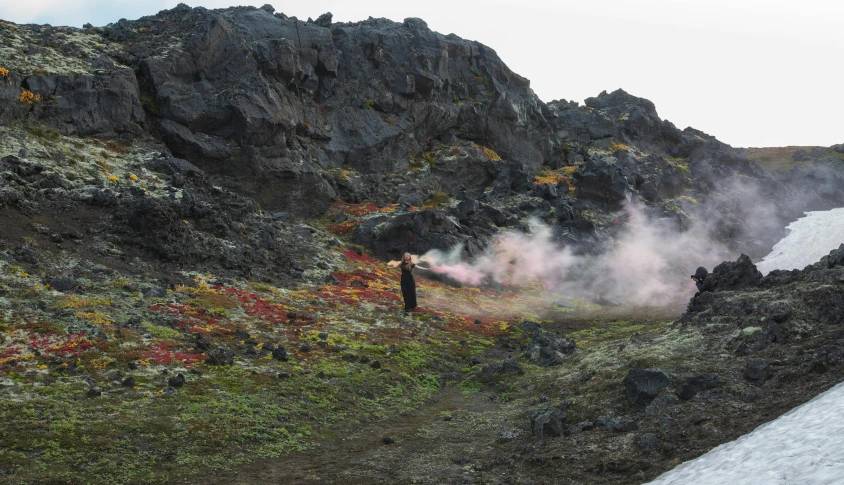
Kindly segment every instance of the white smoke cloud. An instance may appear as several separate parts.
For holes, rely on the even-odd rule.
[[[470,262],[460,260],[460,246],[445,252],[434,250],[425,254],[421,259],[430,263],[434,270],[445,274],[464,284],[475,286],[488,284],[521,285],[540,283],[549,303],[556,298],[583,298],[602,303],[641,306],[663,306],[685,302],[696,290],[689,276],[699,266],[704,266],[711,270],[717,264],[730,257],[730,253],[724,246],[709,239],[703,227],[682,232],[673,225],[650,220],[637,208],[629,206],[624,209],[625,222],[623,231],[615,240],[615,247],[599,255],[579,255],[554,240],[552,229],[538,221],[531,221],[529,233],[514,231],[503,234],[483,255]]]

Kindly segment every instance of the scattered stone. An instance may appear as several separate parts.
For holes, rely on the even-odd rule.
[[[175,388],[181,387],[185,384],[186,380],[184,375],[180,373],[175,376],[168,379],[168,385]]]
[[[787,302],[783,301],[776,301],[760,306],[759,312],[766,316],[775,322],[780,323],[785,322],[792,314],[791,308]]]
[[[290,374],[287,372],[280,372],[276,375],[280,379],[286,379],[290,377]]]
[[[137,370],[138,368],[138,364],[135,362],[129,362],[127,365],[128,369],[131,370]]]
[[[163,394],[165,397],[169,397],[176,394],[177,393],[177,389],[175,387],[171,386],[167,385],[169,386],[165,386]]]
[[[459,466],[463,466],[468,464],[472,461],[469,458],[464,455],[460,455],[460,456],[453,457],[451,461],[452,463]]]
[[[371,363],[369,362],[371,361],[370,357],[366,356],[361,356],[360,359],[360,363],[365,364]]]
[[[79,283],[75,280],[71,278],[54,278],[46,281],[50,286],[57,291],[61,292],[65,292],[70,291],[76,289],[80,287]]]
[[[556,407],[535,413],[531,424],[533,435],[540,437],[557,437],[564,435],[564,425],[566,418],[566,413],[562,410]]]
[[[644,433],[638,435],[633,438],[634,444],[642,450],[649,451],[658,449],[659,441],[655,433]]]
[[[610,415],[599,417],[597,421],[598,425],[602,426],[607,430],[611,432],[628,432],[638,429],[638,425],[634,419],[630,418],[620,417],[610,414]]]
[[[88,391],[86,395],[90,398],[93,398],[101,396],[103,390],[99,387],[93,387],[88,390]]]
[[[285,348],[281,344],[272,351],[272,358],[279,361],[286,362],[290,359],[289,358]]]
[[[680,399],[676,395],[672,394],[667,395],[658,397],[653,400],[646,408],[646,413],[651,414],[661,413],[669,408],[677,405],[680,403]]]
[[[718,385],[718,376],[715,372],[709,374],[705,374],[687,377],[682,383],[681,390],[678,397],[683,400],[689,400],[702,391],[712,389]]]
[[[766,363],[762,361],[754,359],[748,359],[746,363],[744,374],[745,379],[752,381],[762,383],[770,377],[770,366]]]
[[[194,345],[197,352],[207,352],[211,350],[211,343],[204,334],[198,333],[194,333]]]
[[[520,429],[516,429],[512,430],[503,431],[499,436],[499,440],[503,440],[502,441],[515,439],[523,434],[523,431]]]
[[[149,288],[143,291],[144,298],[162,298],[167,297],[167,290],[162,288],[156,287],[152,287],[154,288]]]
[[[565,431],[565,435],[569,435],[576,434],[594,429],[594,423],[590,421],[581,421],[581,422],[568,426]]]
[[[631,368],[623,380],[625,387],[627,398],[631,405],[637,408],[644,408],[653,401],[661,390],[670,384],[670,379],[668,375],[664,370],[658,369],[649,369]]]
[[[309,344],[305,343],[306,344],[302,344],[299,349],[301,352],[306,353],[311,352],[313,349]]]
[[[232,365],[234,362],[234,353],[228,349],[221,347],[219,347],[211,351],[207,352],[206,357],[205,364],[210,365]]]
[[[570,339],[541,331],[537,329],[537,332],[532,340],[528,345],[525,351],[525,355],[534,363],[544,367],[548,367],[558,365],[562,363],[566,355],[573,353],[576,349],[576,345],[574,341]]]
[[[523,375],[524,371],[521,367],[512,357],[508,357],[502,363],[487,363],[482,369],[482,373],[487,374]]]
[[[136,382],[134,378],[135,377],[129,377],[125,378],[121,383],[121,387],[133,388],[136,386]]]
[[[388,436],[386,436],[382,438],[382,441],[383,443],[388,445],[396,443],[394,442],[396,441],[392,438]]]
[[[380,369],[382,366],[380,362],[381,361],[375,360],[370,365],[371,368],[374,369]]]
[[[690,415],[689,421],[694,425],[699,425],[703,423],[711,420],[711,417],[707,415],[702,412],[698,412]]]

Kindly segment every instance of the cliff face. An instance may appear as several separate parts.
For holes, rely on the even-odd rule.
[[[56,49],[69,51],[68,43],[85,43],[88,62],[80,62],[78,71],[59,73],[12,61],[12,83],[30,90],[47,101],[34,109],[16,103],[14,90],[4,90],[3,120],[44,120],[66,134],[136,136],[145,131],[159,131],[172,153],[228,180],[269,207],[284,207],[306,216],[322,213],[336,194],[324,170],[344,166],[366,173],[406,170],[410,154],[421,152],[428,140],[454,136],[492,146],[502,154],[535,169],[560,157],[543,112],[545,108],[529,88],[529,82],[508,69],[490,47],[430,31],[424,21],[409,18],[403,23],[374,19],[354,24],[331,24],[330,15],[315,22],[304,22],[255,8],[235,8],[213,11],[182,6],[134,21],[121,21],[101,29],[31,28],[4,24],[5,35],[28,47],[25,57]]]
[[[843,203],[841,160],[830,159],[825,170],[805,169],[793,177],[772,176],[738,150],[692,128],[681,130],[658,116],[654,103],[619,90],[587,99],[584,107],[564,100],[542,103],[529,87],[529,81],[510,70],[488,46],[431,31],[421,19],[406,19],[402,24],[379,18],[347,24],[332,24],[330,13],[307,23],[266,8],[240,7],[212,10],[181,5],[152,16],[85,29],[0,23],[4,74],[0,89],[0,123],[42,124],[64,135],[101,138],[128,145],[146,145],[168,157],[184,158],[204,172],[213,183],[255,200],[263,208],[305,218],[324,215],[333,201],[420,207],[436,197],[449,201],[419,222],[415,214],[389,214],[355,234],[358,241],[386,257],[405,250],[422,251],[466,241],[467,255],[475,254],[500,227],[524,227],[525,218],[535,217],[556,228],[559,241],[593,246],[610,232],[595,214],[606,214],[637,200],[683,229],[699,218],[712,228],[714,237],[759,257],[780,237],[779,230],[806,207],[821,208]],[[748,187],[774,206],[761,215],[735,191],[733,181]],[[450,218],[472,224],[472,231],[447,224],[431,229],[429,222]],[[405,230],[392,230],[391,224],[435,234],[421,243]],[[763,231],[747,222],[762,219],[772,221]],[[692,206],[713,199],[704,211]],[[389,231],[369,231],[387,222]]]

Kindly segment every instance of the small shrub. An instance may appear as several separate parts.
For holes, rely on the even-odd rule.
[[[370,99],[367,99],[364,105],[365,109],[372,109],[375,103],[374,100]]]

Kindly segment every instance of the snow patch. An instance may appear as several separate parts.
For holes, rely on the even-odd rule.
[[[721,485],[725,484],[740,485],[819,485],[844,483],[844,383],[841,383],[804,404],[795,408],[776,419],[733,441],[719,446],[698,458],[684,463],[654,480],[648,485]]]
[[[756,264],[758,270],[764,275],[775,269],[791,270],[796,269],[802,269],[811,264],[815,263],[844,242],[844,207],[825,211],[807,212],[805,217],[801,218],[787,226],[789,233],[773,247],[772,252]]]

